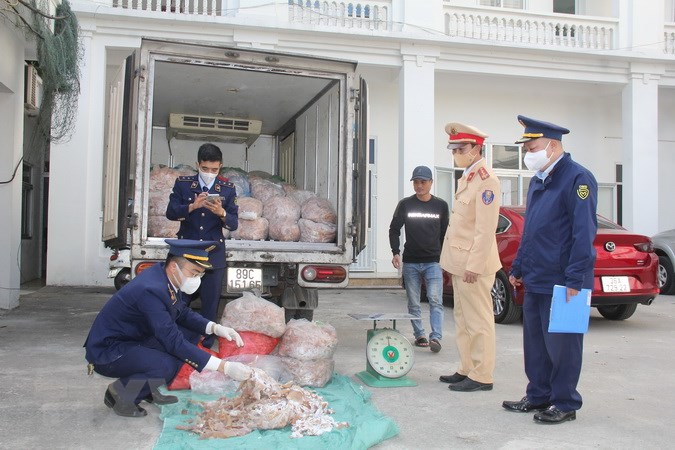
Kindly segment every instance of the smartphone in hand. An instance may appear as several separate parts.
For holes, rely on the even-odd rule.
[[[216,203],[220,202],[220,195],[216,193],[212,194],[210,192],[207,196],[207,201],[208,201],[212,203]]]

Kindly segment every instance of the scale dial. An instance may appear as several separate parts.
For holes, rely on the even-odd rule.
[[[414,361],[414,350],[411,344],[403,335],[396,331],[391,329],[385,329],[374,334],[367,343],[367,348],[366,352],[368,362],[374,371],[380,375],[387,378],[398,378],[407,374],[412,368]]]

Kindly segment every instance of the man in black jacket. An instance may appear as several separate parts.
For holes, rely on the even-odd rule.
[[[392,263],[395,268],[402,268],[404,282],[408,300],[408,312],[419,318],[411,320],[413,328],[416,347],[430,347],[433,352],[439,352],[441,348],[442,330],[444,312],[442,300],[443,276],[439,261],[443,241],[449,220],[449,208],[445,201],[434,196],[430,193],[433,182],[431,168],[424,166],[419,166],[414,169],[412,178],[415,194],[400,201],[395,211],[390,225],[389,234],[391,249],[393,254]],[[430,307],[430,318],[431,332],[427,341],[421,318],[420,296],[422,279],[425,284]],[[405,225],[406,240],[402,258],[400,254],[400,229]]]

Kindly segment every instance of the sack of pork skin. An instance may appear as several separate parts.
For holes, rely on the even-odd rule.
[[[300,205],[291,197],[274,196],[263,203],[263,212],[262,216],[268,219],[272,223],[284,221],[297,222],[300,217]]]
[[[251,220],[245,220],[240,217],[238,220],[238,228],[230,233],[230,235],[233,239],[248,240],[264,240],[267,238],[269,225],[268,220],[264,218],[259,218]]]
[[[293,382],[301,386],[318,387],[323,387],[331,380],[334,372],[334,360],[331,358],[311,360],[306,361],[288,357],[283,357],[282,359],[286,368],[293,378]]]
[[[326,359],[332,358],[334,352],[337,346],[337,334],[335,328],[331,325],[327,323],[318,321],[312,322],[305,319],[292,319],[286,326],[286,330],[280,342],[278,351],[280,356],[286,356],[305,361],[309,360]]]
[[[296,221],[285,219],[287,220],[279,220],[269,223],[268,235],[271,240],[289,242],[297,242],[300,238],[300,229]]]
[[[337,226],[332,224],[316,222],[306,219],[299,219],[298,224],[300,231],[300,241],[304,242],[319,243],[329,243],[335,241]]]
[[[302,218],[314,221],[315,222],[337,224],[337,216],[331,203],[325,199],[317,197],[311,197],[302,204],[301,213]]]
[[[250,292],[244,292],[241,297],[227,303],[221,321],[221,325],[233,328],[237,331],[251,331],[264,334],[271,337],[277,338],[284,334],[286,327],[284,309],[262,298],[256,296]]]

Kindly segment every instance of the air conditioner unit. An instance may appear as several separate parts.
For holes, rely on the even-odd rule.
[[[169,123],[167,129],[167,137],[169,140],[173,138],[180,139],[207,141],[213,141],[233,143],[244,143],[249,147],[257,138],[261,132],[262,121],[254,120],[216,116],[203,116],[186,114],[172,113],[169,116]]]
[[[33,65],[27,64],[25,67],[24,87],[25,85],[24,96],[24,105],[26,110],[31,111],[36,111],[39,109],[42,99],[42,87],[43,83],[41,77],[38,75],[37,70]]]

